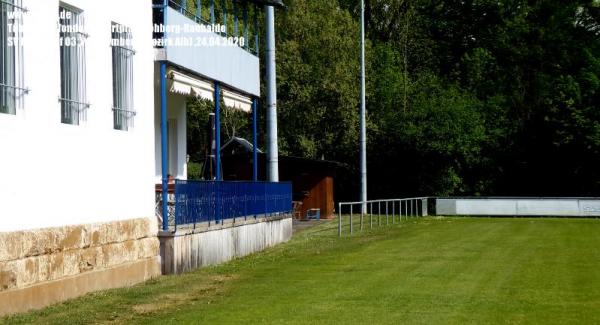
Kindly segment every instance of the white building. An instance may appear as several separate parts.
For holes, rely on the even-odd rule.
[[[37,308],[91,291],[133,284],[158,275],[162,272],[178,272],[243,255],[288,239],[291,235],[291,222],[287,213],[291,204],[291,186],[283,184],[250,183],[244,192],[229,192],[227,207],[221,195],[237,185],[224,182],[199,184],[175,184],[179,204],[197,204],[207,194],[218,199],[212,211],[201,207],[203,215],[183,209],[177,211],[186,218],[174,220],[175,229],[165,221],[161,226],[160,241],[170,246],[175,241],[204,244],[191,252],[161,250],[163,257],[161,264],[156,209],[156,184],[167,189],[167,174],[186,180],[186,101],[189,96],[203,97],[236,109],[252,110],[256,122],[256,103],[260,87],[258,36],[254,35],[254,53],[250,46],[217,46],[210,44],[154,46],[153,24],[187,27],[210,25],[218,19],[213,0],[196,0],[194,12],[190,12],[186,1],[106,0],[0,0],[0,189],[0,315]],[[219,14],[225,22],[234,20],[233,33],[247,38],[249,27],[248,6],[253,5],[253,12],[275,0],[246,0],[241,8],[234,7],[233,20],[229,19],[226,11]],[[164,32],[164,39],[226,40],[232,35],[194,29]],[[177,231],[176,225],[184,228],[189,221],[194,223],[194,232]],[[209,22],[202,20],[207,14],[210,10]],[[220,106],[216,104],[215,111],[218,118]],[[210,228],[217,221],[218,229]]]
[[[0,314],[37,307],[89,291],[138,282],[160,274],[156,219],[154,215],[154,101],[152,96],[154,85],[152,35],[150,27],[152,8],[148,1],[90,0],[2,0],[0,7],[0,139],[0,257]],[[112,42],[113,39],[132,39],[133,45]],[[11,40],[23,41],[11,45]],[[58,282],[62,290],[55,290]],[[29,299],[33,293],[38,299]]]

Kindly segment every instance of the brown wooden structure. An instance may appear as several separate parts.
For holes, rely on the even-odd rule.
[[[305,217],[308,209],[319,209],[321,218],[328,219],[334,217],[334,183],[335,171],[338,164],[336,162],[287,156],[279,156],[279,180],[292,182],[293,200],[302,204],[296,204],[299,208],[298,216]],[[252,148],[243,141],[230,141],[223,147],[221,152],[222,156],[223,176],[225,180],[252,180]],[[258,179],[264,182],[266,167],[265,162],[266,156],[263,152],[258,152]]]

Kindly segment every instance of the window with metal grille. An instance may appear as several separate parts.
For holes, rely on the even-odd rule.
[[[59,33],[61,85],[61,94],[59,99],[61,107],[61,123],[77,125],[86,120],[87,110],[90,106],[86,101],[86,88],[85,43],[87,36],[84,31],[84,17],[82,11],[64,3],[60,3],[59,10]]]
[[[22,0],[0,0],[0,113],[9,114],[16,114],[17,108],[21,109],[23,106],[23,96],[28,93],[28,89],[24,88],[23,68],[22,23],[23,15],[26,11],[22,4]]]
[[[135,53],[132,44],[132,35],[131,30],[127,27],[116,23],[112,23],[111,28],[112,65],[113,77],[113,110],[114,128],[118,130],[122,130],[126,131],[134,125],[134,118],[136,114],[133,108],[133,57]]]

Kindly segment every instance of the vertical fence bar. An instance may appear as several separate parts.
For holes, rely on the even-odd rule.
[[[341,237],[342,233],[342,213],[341,208],[342,210],[342,203],[340,202],[338,206],[338,236]]]
[[[363,226],[364,220],[364,212],[365,214],[364,208],[363,210],[361,205],[361,209],[360,226],[360,231],[362,232],[364,228],[364,224]]]
[[[168,230],[168,221],[169,217],[168,206],[168,148],[167,125],[167,105],[166,74],[166,62],[162,61],[160,64],[160,90],[161,112],[161,161],[162,183],[162,211],[163,223],[162,227],[164,232]]]
[[[369,209],[370,213],[369,211],[370,223],[370,227],[372,230],[373,226],[373,222],[372,207],[372,203],[370,203],[369,205]]]
[[[378,211],[377,209],[378,215],[378,226],[381,226],[381,201],[378,201]]]
[[[254,97],[252,103],[252,117],[253,149],[253,153],[252,151],[253,159],[253,180],[254,182],[258,181],[258,173],[257,148],[258,144],[257,133],[257,114],[258,102],[258,98]]]
[[[353,207],[351,203],[350,206],[350,215],[349,219],[350,225],[350,233],[352,236],[353,232]]]
[[[396,200],[392,201],[392,212],[393,224],[395,224],[395,201]]]

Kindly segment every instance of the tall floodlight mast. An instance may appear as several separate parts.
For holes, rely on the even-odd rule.
[[[360,164],[361,186],[362,213],[366,213],[367,205],[366,206],[367,196],[367,172],[366,149],[366,115],[365,92],[365,16],[365,11],[364,0],[361,0],[361,95],[360,118]]]
[[[266,4],[265,8],[266,14],[265,16],[266,22],[266,89],[267,110],[266,114],[267,130],[267,179],[271,182],[279,182],[278,161],[278,147],[277,124],[277,108],[276,103],[277,99],[276,86],[276,72],[275,33],[275,13],[273,5]]]

